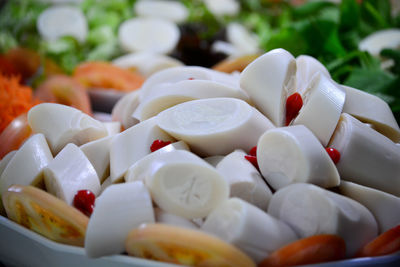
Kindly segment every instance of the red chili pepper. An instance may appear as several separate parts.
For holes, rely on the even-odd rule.
[[[171,141],[165,141],[157,139],[157,140],[154,141],[150,147],[151,152],[153,152],[161,148],[170,144],[171,144]]]
[[[249,155],[254,156],[258,155],[256,154],[257,148],[257,146],[253,146],[255,147],[252,147],[248,154]]]
[[[341,156],[339,151],[334,148],[328,147],[327,146],[326,150],[330,157],[334,163],[335,164],[339,163],[340,157]]]
[[[258,163],[257,161],[257,157],[255,156],[250,155],[246,155],[244,156],[246,160],[247,160],[251,163],[252,163],[255,168],[257,168],[258,171],[259,169]]]
[[[90,217],[92,213],[94,208],[95,198],[96,198],[94,194],[89,190],[79,190],[74,197],[73,204],[75,208],[76,208],[86,215]]]
[[[287,98],[286,103],[286,126],[288,126],[292,120],[296,117],[303,105],[303,101],[301,95],[298,93],[294,93]]]

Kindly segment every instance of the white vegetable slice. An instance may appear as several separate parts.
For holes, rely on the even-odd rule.
[[[107,136],[112,136],[117,134],[121,132],[121,123],[117,121],[112,121],[110,122],[103,122],[103,124],[105,127],[107,131]]]
[[[153,74],[157,72],[168,68],[181,66],[185,65],[182,62],[174,58],[162,54],[143,52],[136,52],[127,54],[113,60],[112,63],[117,66],[123,68],[128,69],[132,68],[136,70],[145,77],[149,77]]]
[[[271,191],[256,168],[244,157],[248,154],[241,150],[236,150],[223,158],[216,166],[217,171],[223,175],[228,182],[230,189],[230,197],[236,197],[244,200],[265,211],[267,210],[269,201],[272,195]]]
[[[203,158],[204,160],[213,166],[216,167],[221,160],[224,159],[225,156],[217,155],[213,156]]]
[[[240,76],[240,85],[248,94],[251,99],[255,104],[255,106],[277,126],[283,126],[285,117],[285,103],[288,95],[294,92],[296,72],[296,60],[290,53],[283,49],[274,49],[257,58],[244,69]]]
[[[227,24],[226,28],[227,40],[236,48],[240,55],[235,55],[237,56],[241,55],[254,54],[258,53],[260,49],[258,44],[259,42],[258,38],[256,34],[250,32],[241,24],[234,22]],[[217,0],[213,2],[218,2]]]
[[[297,236],[289,226],[266,213],[260,209],[238,198],[230,198],[211,212],[201,227],[202,230],[215,235],[225,241],[234,245],[243,251],[258,263],[268,256],[272,252],[289,243],[297,240]]]
[[[148,0],[141,0],[135,3],[134,10],[138,16],[153,17],[166,19],[174,22],[179,23],[183,22],[188,18],[189,12],[185,5],[177,1]]]
[[[361,40],[358,46],[361,51],[367,51],[371,54],[378,57],[382,49],[387,48],[392,49],[396,49],[400,47],[400,29],[392,29],[388,29],[382,30],[375,32]]]
[[[306,55],[301,55],[296,58],[297,71],[296,74],[296,90],[299,94],[303,94],[307,88],[308,85],[312,79],[314,75],[320,72],[325,76],[330,78],[330,74],[326,67],[316,59],[314,57]]]
[[[224,97],[229,97],[241,99],[248,102],[248,98],[245,92],[239,88],[233,88],[218,82],[206,80],[184,80],[178,82],[164,85],[162,90],[154,91],[152,95],[144,99],[138,106],[134,113],[134,116],[142,121],[154,116],[166,109],[178,104],[192,100],[197,99]]]
[[[90,162],[83,152],[75,145],[71,143],[66,146],[44,169],[44,179],[46,186],[48,192],[63,200],[70,205],[72,205],[75,194],[80,190],[90,190],[96,197],[100,192],[101,188],[99,179],[95,170]]]
[[[125,240],[129,232],[143,223],[154,223],[154,212],[150,196],[148,191],[141,181],[131,183],[115,184],[106,188],[104,192],[96,200],[95,207],[88,224],[85,240],[85,248],[86,254],[90,257],[98,257],[115,254],[119,254],[125,251]]]
[[[114,136],[111,142],[110,151],[110,174],[112,182],[115,183],[121,181],[127,170],[137,161],[151,152],[150,147],[153,142],[158,139],[165,141],[174,141],[174,139],[157,126],[156,118],[152,118],[135,125],[128,129]]]
[[[37,21],[37,27],[38,31],[43,38],[49,41],[54,41],[61,37],[66,36],[70,36],[75,37],[78,41],[83,42],[85,41],[87,35],[88,29],[86,18],[82,11],[78,7],[63,5],[56,5],[48,8],[41,13]]]
[[[314,77],[302,97],[304,103],[297,117],[291,123],[295,125],[304,125],[311,130],[320,141],[324,147],[327,145],[334,131],[337,124],[345,102],[345,92],[340,88],[329,78],[318,72]]]
[[[0,177],[0,195],[4,193],[10,186],[15,184],[24,185],[43,186],[43,168],[47,166],[52,161],[53,157],[43,134],[35,134],[25,141],[25,143],[17,150],[8,163]]]
[[[189,151],[187,144],[182,141],[178,141],[168,145],[149,154],[145,156],[133,164],[127,171],[124,177],[125,181],[127,182],[140,181],[144,182],[148,172],[150,171],[150,167],[153,162],[159,158],[161,154],[172,151],[178,149]]]
[[[395,195],[400,196],[400,148],[388,138],[359,121],[350,115],[342,114],[336,130],[329,145],[339,151],[341,156],[339,161],[336,166],[342,179],[359,184],[381,190]]]
[[[346,98],[345,103],[343,109],[343,113],[347,113],[353,116],[363,122],[371,124],[374,129],[391,139],[394,142],[400,142],[400,129],[388,104],[383,100],[378,97],[360,90],[350,87],[346,86],[342,86],[346,93]]]
[[[206,5],[206,6],[211,13],[217,16],[222,16],[226,15],[233,16],[237,14],[240,10],[240,5],[237,0],[217,0],[219,1],[213,0],[203,0]]]
[[[339,189],[340,193],[360,203],[366,207],[374,216],[378,224],[380,234],[400,224],[400,212],[393,212],[400,210],[400,198],[382,191],[371,188],[354,183],[345,181],[342,180]]]
[[[241,90],[239,83],[239,75],[235,74],[230,74],[224,73],[203,67],[193,66],[184,66],[178,67],[170,68],[163,70],[155,74],[150,77],[144,82],[140,91],[140,102],[144,101],[147,98],[152,96],[156,92],[160,90],[164,89],[164,85],[173,84],[181,81],[192,80],[207,80],[216,82],[222,84],[235,90]]]
[[[146,51],[148,52],[165,54],[169,53],[175,48],[180,38],[180,32],[178,27],[174,22],[159,18],[135,18],[124,21],[120,26],[118,34],[120,45],[127,51],[131,52]]]
[[[229,192],[229,188],[227,183],[223,177],[210,165],[196,155],[190,152],[182,150],[174,150],[160,155],[160,157],[151,164],[151,168],[146,177],[145,182],[152,196],[153,200],[159,207],[167,212],[189,219],[202,218],[206,216],[218,205],[228,198]]]
[[[315,184],[327,188],[339,185],[340,181],[340,176],[333,162],[324,148],[310,130],[302,125],[293,126],[278,128],[266,131],[260,138],[257,145],[257,160],[262,174],[270,186],[277,190],[290,184],[302,182]]]
[[[17,150],[12,150],[14,151],[11,151],[4,156],[0,161],[0,177],[10,161],[15,154],[16,154]]]
[[[125,129],[127,129],[136,124],[140,121],[132,117],[132,114],[135,110],[139,104],[139,90],[135,90],[135,91],[129,93],[122,97],[115,105],[112,110],[112,120],[120,122]]]
[[[189,220],[180,216],[179,216],[166,212],[159,208],[155,208],[155,215],[156,221],[157,223],[161,223],[178,226],[181,227],[191,229],[197,229],[199,228],[196,224]]]
[[[258,139],[265,131],[275,126],[263,115],[258,110],[241,100],[233,98],[209,98],[186,102],[170,108],[158,114],[156,118],[159,127],[174,137],[179,140],[185,141],[195,153],[202,156],[225,155],[236,149],[240,149],[248,151],[257,143]]]
[[[112,137],[113,136],[102,138],[85,144],[79,147],[83,152],[91,163],[96,171],[96,172],[101,183],[109,176],[110,172],[110,157],[109,153]]]
[[[344,239],[346,244],[346,255],[351,256],[364,245],[376,237],[378,233],[378,229],[376,221],[370,211],[359,203],[351,199],[311,184],[298,183],[290,185],[279,190],[272,196],[269,206],[268,213],[290,225],[300,238],[321,234],[334,234],[338,235]]]
[[[110,177],[107,177],[103,182],[101,185],[101,190],[100,195],[103,191],[104,192],[105,189],[113,184]]]
[[[44,103],[35,106],[28,111],[28,123],[34,132],[43,133],[53,153],[56,154],[68,143],[73,143],[79,146],[88,142],[107,136],[107,130],[103,124],[77,109],[64,105],[52,103]]]

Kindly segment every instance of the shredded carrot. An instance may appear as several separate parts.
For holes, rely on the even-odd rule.
[[[26,112],[33,106],[39,103],[39,100],[33,98],[32,91],[30,87],[20,84],[20,77],[7,77],[1,74],[0,75],[0,132],[2,132],[11,121],[15,118],[21,114]]]

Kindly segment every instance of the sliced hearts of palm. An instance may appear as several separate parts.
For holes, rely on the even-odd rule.
[[[65,244],[80,246],[84,246],[85,233],[89,218],[73,207],[63,201],[40,189],[30,186],[13,185],[2,195],[2,199],[8,218],[27,228],[32,230],[54,241]]]
[[[192,266],[249,266],[247,267],[255,266],[255,263],[245,254],[233,246],[213,236],[197,230],[181,228],[164,224],[144,224],[130,232],[126,240],[125,247],[129,255],[156,260]]]

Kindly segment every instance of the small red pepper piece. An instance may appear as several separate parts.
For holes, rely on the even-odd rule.
[[[188,80],[194,80],[194,78],[193,77],[189,77]]]
[[[258,171],[259,169],[258,163],[257,161],[257,157],[255,156],[250,155],[246,155],[244,156],[246,160],[247,160],[251,163],[252,163],[255,168],[257,168]]]
[[[170,144],[171,144],[171,141],[165,141],[157,139],[157,140],[154,141],[150,147],[151,152],[153,152],[161,148]]]
[[[75,195],[73,201],[73,206],[89,217],[90,217],[93,211],[95,202],[95,195],[89,190],[79,190]]]
[[[303,101],[301,95],[298,93],[294,93],[287,98],[286,103],[286,126],[288,126],[292,120],[296,117],[303,105]]]
[[[334,148],[328,147],[327,146],[326,150],[330,157],[334,163],[335,164],[339,163],[340,157],[341,156],[339,151]]]
[[[257,147],[258,146],[253,146],[255,147],[252,147],[248,154],[248,155],[252,156],[256,156],[257,154],[256,155]]]

